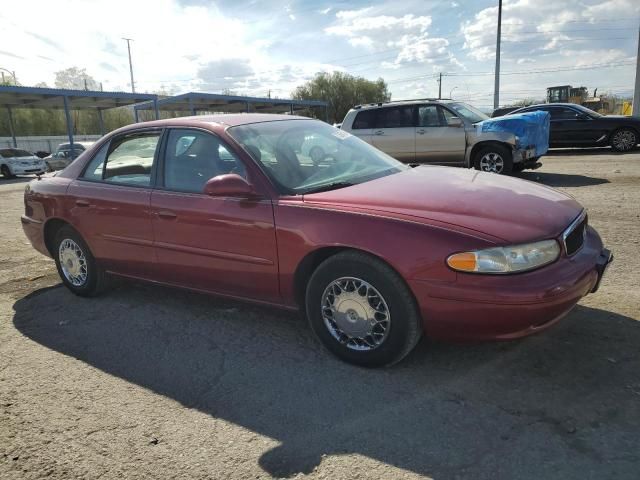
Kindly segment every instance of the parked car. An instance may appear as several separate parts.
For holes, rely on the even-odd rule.
[[[36,174],[42,174],[47,170],[46,165],[44,161],[29,151],[13,148],[7,148],[5,149],[0,149],[0,173],[6,178],[11,178],[17,175]]]
[[[59,174],[31,182],[25,189],[25,212],[21,219],[26,236],[38,251],[54,258],[63,283],[76,295],[91,296],[101,291],[110,273],[306,312],[312,329],[328,349],[346,361],[367,366],[381,366],[399,361],[414,347],[424,331],[433,339],[470,341],[517,338],[544,330],[566,314],[581,297],[597,290],[604,271],[612,257],[588,221],[584,208],[570,195],[531,182],[461,169],[427,166],[411,168],[344,131],[316,120],[285,115],[238,114],[169,119],[130,125],[105,136],[83,156]],[[311,135],[327,146],[340,142],[331,162],[320,166],[301,160],[292,147]],[[148,158],[151,144],[158,146]]]
[[[95,142],[74,142],[72,146],[70,143],[64,143],[60,144],[54,153],[47,157],[44,158],[50,171],[59,170],[65,168]]]
[[[491,117],[494,118],[506,115],[515,111],[519,109],[521,107],[501,107],[496,109],[492,112],[492,113]]]
[[[580,105],[568,103],[552,103],[529,106],[513,111],[512,114],[535,111],[545,111],[550,113],[550,147],[586,147],[611,146],[615,151],[624,152],[632,150],[640,143],[640,119],[626,116],[608,115],[603,115]]]
[[[380,103],[355,107],[348,112],[343,121],[341,129],[351,133],[404,163],[425,163],[473,168],[480,170],[507,174],[514,170],[521,170],[540,166],[535,155],[535,150],[519,144],[517,135],[506,132],[479,132],[473,125],[489,119],[484,113],[469,105],[458,101],[429,99],[398,102]]]

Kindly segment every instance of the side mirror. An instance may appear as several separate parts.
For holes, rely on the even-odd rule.
[[[224,174],[212,178],[207,181],[204,187],[204,193],[211,196],[218,197],[229,197],[250,198],[254,198],[259,196],[252,185],[244,178],[236,174]]]
[[[454,127],[458,128],[463,126],[463,124],[462,119],[461,119],[458,117],[450,117],[448,120],[448,126],[450,127]]]
[[[577,113],[576,116],[577,119],[580,120],[585,120],[589,119],[589,116],[583,113]]]

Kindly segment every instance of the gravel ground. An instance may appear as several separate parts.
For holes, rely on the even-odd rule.
[[[640,466],[640,154],[617,155],[596,151],[561,151],[545,158],[543,168],[520,176],[570,192],[589,209],[590,221],[617,256],[598,293],[587,297],[556,327],[522,341],[465,346],[423,342],[404,362],[388,370],[364,370],[338,362],[318,345],[303,320],[297,315],[160,287],[126,283],[96,299],[77,298],[60,285],[53,263],[30,248],[21,230],[22,192],[26,179],[0,181],[1,268],[0,285],[0,478],[261,478],[278,477],[345,478],[602,479],[639,479]]]

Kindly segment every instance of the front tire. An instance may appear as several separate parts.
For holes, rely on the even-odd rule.
[[[103,290],[106,284],[106,275],[102,268],[98,265],[88,246],[78,232],[69,226],[64,226],[56,233],[53,253],[57,269],[61,279],[67,288],[77,295],[86,297],[95,296]]]
[[[0,168],[0,172],[5,179],[10,179],[14,177],[14,176],[11,171],[7,165],[2,165]]]
[[[638,135],[634,130],[627,128],[622,128],[615,131],[612,135],[610,140],[610,144],[613,150],[620,152],[627,152],[632,150],[636,147],[639,142]]]
[[[483,147],[475,154],[474,163],[476,169],[481,171],[507,175],[511,173],[513,169],[512,152],[504,146],[496,144]]]
[[[312,329],[325,347],[344,361],[366,367],[389,366],[403,359],[415,346],[422,335],[421,318],[415,301],[404,281],[391,267],[375,257],[360,252],[348,251],[334,255],[323,262],[312,275],[306,290],[306,313]]]

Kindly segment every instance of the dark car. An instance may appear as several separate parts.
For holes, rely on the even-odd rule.
[[[513,111],[512,114],[536,111],[545,111],[550,113],[550,148],[611,146],[615,151],[624,152],[634,149],[640,141],[640,119],[626,116],[602,115],[581,105],[566,103],[552,103],[529,106]]]
[[[54,258],[63,283],[73,292],[87,297],[98,293],[108,273],[304,311],[312,328],[327,348],[346,361],[369,366],[387,365],[401,359],[414,347],[424,331],[432,338],[454,340],[507,340],[539,332],[555,323],[584,296],[596,290],[611,255],[587,220],[585,209],[569,195],[534,183],[488,173],[433,166],[410,168],[348,133],[316,120],[282,115],[244,114],[189,117],[134,124],[109,134],[59,174],[31,182],[25,189],[24,231],[36,250]],[[301,138],[311,138],[332,158],[318,165],[294,150]],[[506,204],[519,215],[503,215]]]
[[[501,107],[494,110],[491,115],[492,118],[503,116],[512,113],[520,108],[521,107]]]

